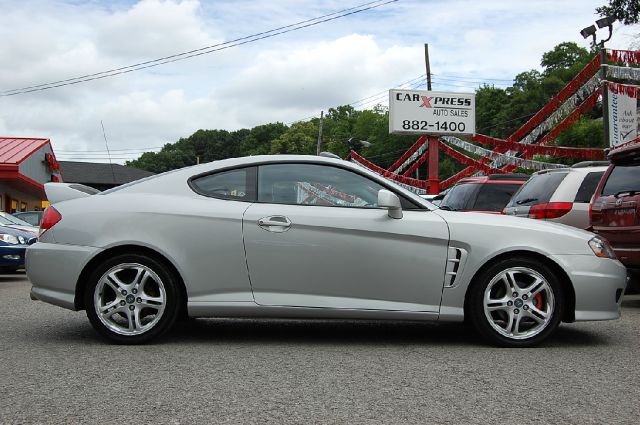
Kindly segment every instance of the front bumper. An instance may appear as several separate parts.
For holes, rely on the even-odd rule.
[[[19,268],[25,266],[25,252],[28,245],[7,245],[3,246],[0,246],[0,267],[12,267]]]
[[[90,259],[100,252],[100,248],[39,242],[27,248],[26,257],[26,273],[32,284],[31,297],[72,310],[76,310],[75,302],[76,286],[81,272]]]
[[[554,257],[562,263],[563,268],[567,271],[575,292],[575,321],[611,320],[620,318],[620,307],[627,280],[627,270],[619,261],[588,255],[563,255]]]

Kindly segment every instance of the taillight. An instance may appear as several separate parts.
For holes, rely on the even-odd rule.
[[[40,225],[39,235],[42,236],[42,234],[59,222],[62,218],[61,214],[53,207],[49,205],[44,211]]]
[[[602,209],[603,203],[600,202],[597,206],[594,205],[594,203],[590,204],[589,211],[590,221],[591,226],[595,223],[601,224],[603,220],[603,216]],[[594,209],[594,206],[597,208]]]
[[[530,207],[528,214],[528,218],[541,219],[549,219],[558,218],[563,216],[569,212],[573,208],[573,203],[569,202],[553,202],[549,203],[535,205]]]

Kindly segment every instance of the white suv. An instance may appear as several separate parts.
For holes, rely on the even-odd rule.
[[[589,206],[596,189],[609,163],[604,161],[587,161],[578,163],[569,168],[544,170],[534,173],[531,177],[513,196],[503,211],[504,214],[552,221],[584,229],[590,228]]]

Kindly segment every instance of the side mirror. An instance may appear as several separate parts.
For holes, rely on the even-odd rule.
[[[401,204],[400,200],[398,196],[392,192],[384,189],[380,189],[378,193],[378,205],[379,207],[388,209],[388,214],[390,218],[397,219],[401,219],[403,216]]]

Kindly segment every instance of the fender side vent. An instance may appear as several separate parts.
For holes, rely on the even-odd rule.
[[[463,269],[467,254],[466,251],[460,248],[453,247],[449,247],[448,254],[447,264],[445,273],[444,286],[447,287],[451,287],[455,285],[458,274]]]

